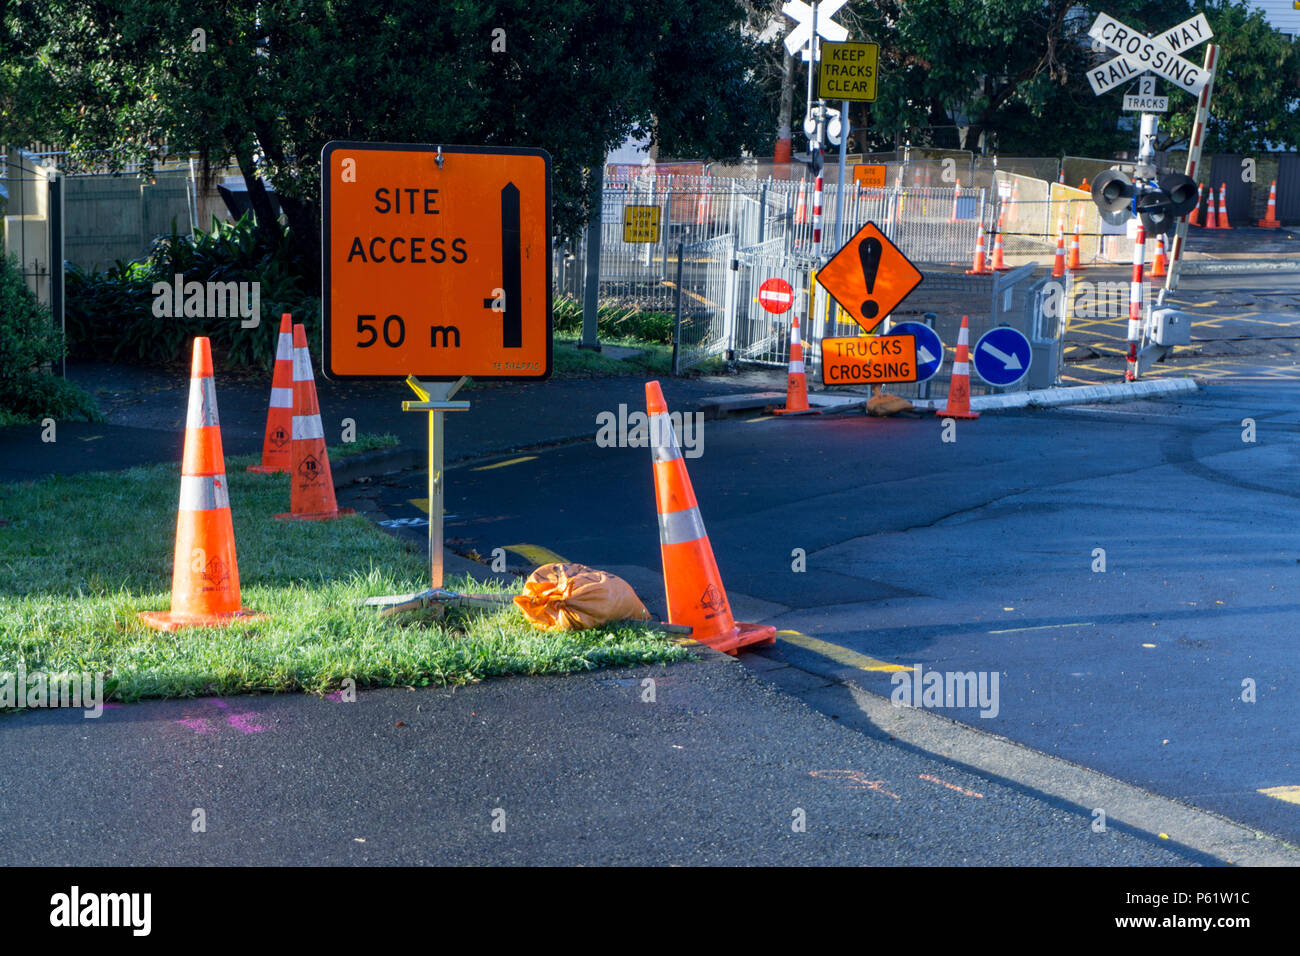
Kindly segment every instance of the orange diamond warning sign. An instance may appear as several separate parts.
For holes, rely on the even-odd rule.
[[[866,332],[870,332],[912,292],[923,279],[922,273],[903,254],[872,222],[867,222],[817,274],[817,280],[837,302]]]

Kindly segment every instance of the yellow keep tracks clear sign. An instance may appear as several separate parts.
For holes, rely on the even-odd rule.
[[[660,238],[660,207],[655,205],[629,205],[624,207],[623,238],[624,243],[658,243]]]
[[[823,99],[874,102],[877,96],[878,61],[879,47],[876,43],[848,42],[835,43],[828,42],[821,44],[821,63],[818,74],[818,96]]]

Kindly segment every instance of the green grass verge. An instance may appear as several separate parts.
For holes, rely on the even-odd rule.
[[[256,457],[244,456],[226,461],[244,605],[270,618],[223,628],[157,633],[138,622],[136,612],[168,608],[179,469],[176,464],[0,485],[0,673],[17,670],[105,672],[120,699],[299,690],[325,692],[351,677],[360,687],[462,683],[505,674],[556,674],[602,667],[689,659],[690,652],[661,633],[615,628],[552,635],[532,628],[512,603],[492,612],[451,611],[442,622],[412,615],[383,620],[361,603],[366,597],[415,591],[427,586],[428,566],[420,550],[391,537],[361,516],[319,523],[273,521],[288,506],[285,476],[252,475],[243,471]],[[341,456],[391,444],[382,436],[330,451]],[[447,587],[487,592],[493,587],[453,578]]]

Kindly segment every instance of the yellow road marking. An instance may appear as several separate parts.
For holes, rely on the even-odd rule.
[[[535,460],[537,456],[524,456],[492,464],[473,468],[471,470],[476,471],[491,470],[529,461]]]
[[[776,636],[787,642],[847,666],[870,672],[888,672],[913,671],[911,667],[903,665],[887,663],[840,646],[791,630],[779,630]]]
[[[743,421],[747,423],[755,422],[759,422],[769,420],[776,416],[761,416]]]
[[[1281,786],[1259,789],[1257,792],[1289,803],[1300,804],[1300,786]]]
[[[535,565],[542,565],[552,563],[558,563],[562,564],[569,563],[566,559],[543,547],[524,543],[504,546],[506,550],[518,554]]]

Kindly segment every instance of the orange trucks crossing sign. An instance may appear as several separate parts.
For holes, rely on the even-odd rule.
[[[897,334],[892,335],[825,338],[821,340],[823,385],[877,384],[914,382],[918,380],[916,335]]]
[[[465,375],[486,379],[545,379],[551,372],[552,317],[550,155],[540,149],[341,142],[328,142],[322,152],[323,331],[325,372],[330,378],[387,378],[455,379]]]

